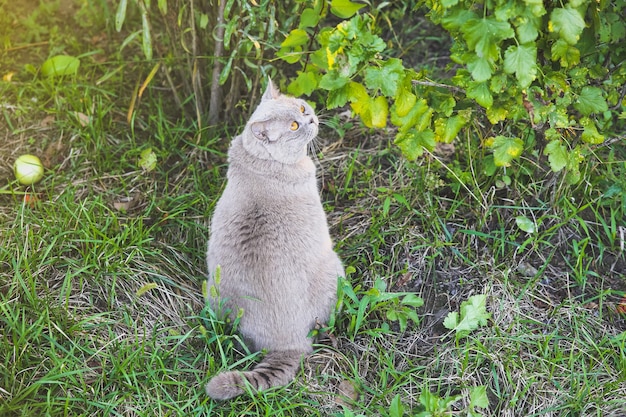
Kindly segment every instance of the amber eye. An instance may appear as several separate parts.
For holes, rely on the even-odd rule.
[[[296,131],[299,127],[299,126],[298,122],[294,121],[293,121],[290,126],[290,128],[292,131]]]
[[[305,108],[304,105],[301,105],[300,108],[301,113],[304,113],[305,112]]]

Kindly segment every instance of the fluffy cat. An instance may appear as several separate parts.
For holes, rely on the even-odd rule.
[[[288,384],[295,377],[303,356],[312,351],[311,341],[307,336],[316,323],[326,321],[336,301],[337,278],[344,275],[342,263],[333,249],[326,218],[318,192],[314,163],[307,155],[308,144],[317,136],[319,122],[310,105],[303,100],[281,94],[270,81],[261,101],[240,135],[233,139],[228,154],[227,185],[216,206],[213,216],[207,254],[209,276],[208,285],[215,285],[214,274],[219,265],[221,279],[218,289],[220,297],[234,315],[240,308],[244,311],[238,330],[252,349],[269,351],[260,363],[249,372],[227,371],[214,376],[206,386],[207,395],[215,399],[225,400],[244,393],[246,384],[257,390]],[[216,300],[208,300],[215,306]]]

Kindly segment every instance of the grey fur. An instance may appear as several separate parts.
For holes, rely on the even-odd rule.
[[[226,187],[216,206],[213,216],[207,254],[210,286],[214,284],[214,274],[219,265],[221,272],[219,295],[232,312],[244,310],[238,329],[251,348],[270,352],[251,372],[226,372],[216,375],[206,386],[207,394],[216,399],[227,399],[242,394],[247,383],[256,390],[285,384],[293,379],[299,367],[302,356],[311,352],[311,341],[307,336],[317,321],[325,322],[336,301],[337,278],[344,275],[342,263],[333,249],[326,218],[318,193],[314,164],[307,154],[307,146],[318,134],[318,119],[306,101],[280,94],[270,81],[262,100],[241,134],[233,139],[229,151],[229,165]]]

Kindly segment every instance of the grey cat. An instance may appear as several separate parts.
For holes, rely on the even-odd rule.
[[[244,309],[238,330],[252,349],[269,351],[253,370],[245,372],[230,371],[217,374],[206,386],[207,395],[215,399],[228,399],[244,393],[246,384],[256,390],[285,385],[296,376],[302,357],[313,350],[308,335],[317,322],[326,322],[336,301],[337,278],[345,275],[342,263],[333,249],[326,218],[318,192],[314,163],[307,155],[308,144],[317,136],[319,123],[310,105],[303,100],[281,94],[270,81],[261,101],[240,135],[233,139],[228,154],[227,184],[213,214],[207,257],[210,286],[215,284],[215,271],[220,268],[219,296],[232,313]],[[215,309],[217,300],[209,300]]]

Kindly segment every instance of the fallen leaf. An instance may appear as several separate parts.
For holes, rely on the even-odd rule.
[[[37,194],[25,194],[23,197],[23,201],[26,206],[27,204],[30,208],[34,208],[35,206],[39,201],[40,200]]]
[[[112,204],[115,210],[126,212],[138,206],[141,202],[141,193],[136,192],[132,195],[127,197],[121,197],[118,201],[114,201]]]
[[[40,120],[40,125],[41,127],[46,128],[50,126],[54,123],[55,119],[55,116],[53,115],[49,115]]]
[[[401,276],[396,283],[396,287],[399,288],[400,288],[404,286],[411,280],[412,276],[411,272],[407,272]]]
[[[336,404],[343,406],[348,406],[353,403],[357,401],[358,397],[358,393],[356,388],[354,384],[350,381],[346,380],[342,380],[337,387],[337,393],[335,399]]]
[[[11,82],[13,75],[14,77],[15,72],[7,72],[9,73],[4,74],[2,78],[3,81],[7,82]]]
[[[77,119],[82,127],[84,127],[90,124],[91,124],[91,117],[87,116],[87,115],[81,112],[73,112],[74,115]]]
[[[625,297],[624,295],[618,304],[617,303],[616,310],[618,313],[626,315],[626,294]]]

